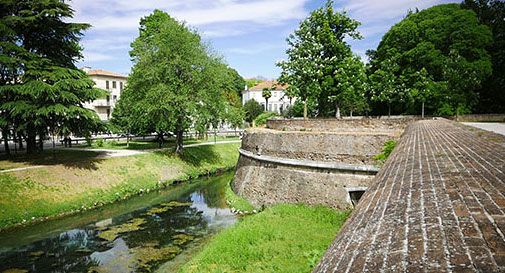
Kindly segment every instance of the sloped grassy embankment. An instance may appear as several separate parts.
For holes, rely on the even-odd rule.
[[[221,232],[211,239],[209,243],[187,263],[178,270],[183,273],[207,272],[310,272],[319,260],[349,215],[350,211],[336,211],[330,208],[320,206],[312,207],[305,205],[282,204],[271,207],[250,216],[246,216],[233,226]],[[228,189],[227,198],[231,206],[235,206],[240,210],[250,210],[254,208],[245,200],[236,196]],[[164,272],[163,268],[160,272]]]
[[[22,223],[41,220],[52,217],[88,209],[162,187],[176,181],[180,181],[233,168],[238,160],[238,154],[237,150],[239,143],[228,144],[211,145],[187,148],[183,157],[176,156],[171,150],[159,151],[127,157],[105,158],[98,157],[99,153],[87,151],[48,151],[34,158],[15,157],[8,159],[0,159],[0,169],[5,169],[35,165],[42,165],[44,167],[0,174],[0,230]]]

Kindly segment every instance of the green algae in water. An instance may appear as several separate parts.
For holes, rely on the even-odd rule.
[[[139,247],[131,249],[131,252],[137,264],[136,268],[147,271],[151,271],[153,267],[158,265],[162,262],[172,259],[177,255],[182,252],[182,248],[175,246],[167,246],[159,248],[150,246],[148,247]]]
[[[180,207],[191,206],[192,204],[192,202],[182,202],[176,201],[172,201],[167,203],[162,203],[161,205],[165,207]]]
[[[195,237],[191,235],[185,234],[178,234],[173,236],[172,235],[173,243],[173,244],[178,245],[183,245],[192,241],[196,238]]]
[[[151,216],[163,213],[168,211],[169,209],[170,211],[170,207],[160,207],[156,208],[153,208],[149,210],[144,214],[147,215]]]
[[[129,232],[140,230],[143,228],[139,227],[147,222],[145,219],[141,218],[134,218],[126,223],[118,226],[114,226],[98,234],[98,237],[107,241],[112,241],[116,239],[120,233],[124,233]]]

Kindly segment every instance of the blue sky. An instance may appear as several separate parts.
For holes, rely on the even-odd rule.
[[[285,58],[286,37],[298,27],[299,22],[313,10],[324,5],[325,0],[153,0],[71,0],[71,5],[76,12],[73,21],[90,23],[93,27],[85,33],[82,43],[84,50],[84,60],[80,61],[79,66],[87,66],[128,74],[132,65],[128,53],[131,43],[138,34],[138,25],[140,18],[149,14],[155,9],[164,10],[177,19],[182,20],[199,30],[203,37],[218,52],[223,55],[227,63],[245,77],[263,76],[267,78],[276,78],[280,73],[274,63]],[[383,34],[395,23],[402,19],[409,9],[422,9],[442,3],[460,1],[442,0],[335,0],[334,5],[337,10],[345,10],[352,17],[362,23],[359,29],[365,38],[358,41],[349,41],[354,52],[364,58],[366,49],[375,49]]]

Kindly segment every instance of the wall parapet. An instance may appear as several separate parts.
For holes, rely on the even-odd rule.
[[[240,155],[245,156],[252,159],[264,162],[271,163],[286,165],[290,166],[311,168],[344,172],[361,173],[369,174],[373,175],[380,171],[378,167],[370,165],[356,165],[340,163],[326,162],[322,161],[302,160],[283,158],[265,155],[258,155],[248,151],[239,148]]]

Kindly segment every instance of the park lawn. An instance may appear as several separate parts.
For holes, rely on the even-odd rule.
[[[28,167],[36,165],[54,165],[63,164],[71,162],[79,162],[85,160],[89,160],[94,158],[99,154],[94,151],[85,151],[65,150],[61,150],[47,150],[42,153],[35,154],[31,155],[21,154],[15,154],[10,157],[3,155],[0,156],[0,171],[5,170],[17,168]]]
[[[303,205],[282,204],[268,208],[257,214],[246,217],[235,225],[221,232],[212,239],[206,247],[179,270],[179,272],[279,272],[311,272],[349,215],[349,211],[336,211],[330,208],[320,206],[314,207]]]
[[[140,150],[159,149],[159,143],[155,141],[151,140],[136,140],[130,141],[128,145],[125,140],[118,141],[114,140],[108,140],[104,141],[94,141],[89,148],[96,149],[117,149]],[[196,139],[192,138],[183,140],[185,145],[191,144],[206,143],[212,143],[215,141],[230,141],[239,140],[239,136],[217,136],[215,139],[213,136],[209,136],[208,139]],[[175,147],[175,139],[168,139],[163,143],[162,148],[170,148]],[[82,147],[89,147],[84,145],[79,146]]]
[[[180,181],[234,167],[238,159],[238,152],[239,142],[230,144],[210,145],[186,148],[182,158],[173,153],[172,149],[126,157],[104,158],[90,157],[88,152],[74,151],[76,160],[57,164],[51,164],[41,168],[5,173],[0,173],[0,229],[6,228],[25,221],[40,220],[44,218],[91,208],[123,199],[133,195],[162,187],[176,181]]]

